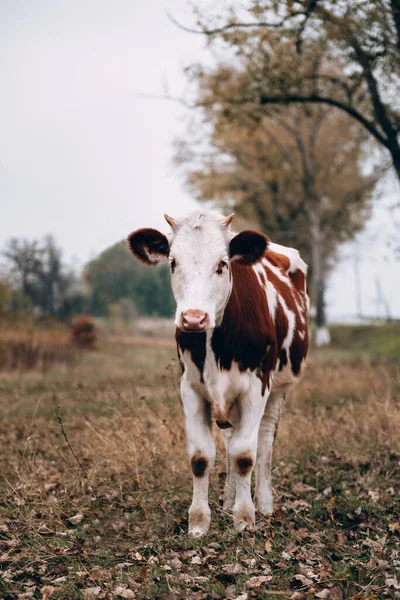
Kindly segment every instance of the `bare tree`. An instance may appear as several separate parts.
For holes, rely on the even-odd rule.
[[[61,314],[71,285],[74,279],[73,274],[67,271],[62,261],[62,251],[56,244],[54,238],[49,235],[42,242],[13,238],[7,244],[3,254],[9,262],[16,286],[20,288],[23,298],[26,300],[42,314],[48,314],[54,316]]]

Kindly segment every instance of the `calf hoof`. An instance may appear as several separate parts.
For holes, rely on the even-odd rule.
[[[241,505],[233,507],[233,511],[234,527],[238,532],[242,532],[247,529],[251,528],[255,523],[255,511],[254,506]]]
[[[264,516],[268,516],[273,514],[273,500],[272,496],[269,497],[262,500],[256,500],[256,508],[259,513]]]
[[[189,511],[189,535],[193,537],[198,538],[202,537],[207,534],[210,526],[211,518],[211,512],[208,506],[206,507],[191,507]]]

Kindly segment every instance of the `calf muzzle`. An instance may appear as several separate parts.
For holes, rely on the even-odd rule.
[[[197,331],[202,331],[206,328],[209,323],[209,317],[208,313],[197,310],[189,310],[181,314],[181,321],[182,329],[186,331],[196,332]]]

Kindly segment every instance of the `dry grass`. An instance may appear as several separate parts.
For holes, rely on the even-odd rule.
[[[71,345],[69,332],[60,330],[46,330],[32,329],[31,331],[12,329],[2,326],[0,329],[0,371],[12,371],[16,370],[21,372],[36,369],[46,373],[55,363],[59,363],[67,365],[73,365],[78,358],[77,353]]]
[[[235,597],[244,592],[254,598],[313,598],[324,589],[326,598],[365,598],[396,597],[395,570],[399,565],[398,489],[400,412],[400,376],[396,365],[362,361],[344,362],[337,354],[326,351],[311,358],[305,378],[288,404],[282,418],[276,444],[274,464],[276,515],[270,519],[259,518],[254,532],[236,536],[230,518],[220,507],[224,468],[221,435],[217,433],[220,451],[211,486],[213,523],[210,535],[203,541],[188,540],[186,515],[190,500],[190,473],[186,456],[182,414],[177,393],[178,375],[174,344],[165,342],[123,343],[103,344],[99,353],[90,353],[72,371],[57,366],[48,374],[7,375],[0,380],[1,423],[0,468],[3,475],[2,498],[0,502],[0,565],[3,569],[3,598],[16,598],[24,592],[40,598],[50,586],[52,598],[125,597],[176,599]]]

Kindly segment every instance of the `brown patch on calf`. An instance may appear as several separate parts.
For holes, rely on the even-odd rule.
[[[294,313],[295,317],[295,329],[292,342],[289,351],[290,361],[293,374],[297,376],[300,372],[301,364],[306,357],[308,346],[308,328],[301,323],[300,310],[304,319],[307,319],[307,312],[304,308],[306,304],[305,291],[305,280],[304,276],[290,277],[288,281],[294,283],[290,287],[284,282],[270,269],[264,265],[267,276],[267,278],[275,288],[278,294],[278,300],[275,319],[275,323],[278,351],[280,355],[280,370],[287,361],[287,356],[281,355],[281,346],[287,333],[288,325],[288,320],[279,301],[279,296],[283,298],[288,309]],[[304,328],[304,339],[300,339],[299,332]],[[268,255],[268,259],[272,263],[276,262]]]
[[[288,274],[294,286],[298,292],[302,292],[306,291],[306,277],[304,273],[299,269]]]
[[[254,463],[253,459],[251,455],[247,453],[243,453],[238,455],[235,459],[235,464],[238,471],[240,475],[244,476],[248,475],[251,471],[253,467]]]
[[[283,348],[280,353],[279,356],[279,371],[283,371],[281,370],[286,366],[288,361],[287,357],[287,353],[285,349]]]
[[[292,369],[294,375],[299,375],[301,371],[301,366],[307,352],[308,344],[308,329],[306,326],[304,333],[304,339],[301,339],[298,331],[296,331],[290,348],[290,357]]]
[[[266,256],[267,259],[273,264],[284,270],[286,274],[289,270],[291,265],[289,257],[285,255],[275,252],[268,250]]]
[[[191,465],[192,471],[194,476],[199,478],[204,476],[206,470],[208,466],[208,459],[201,454],[201,452],[196,452],[196,454],[192,457],[191,461]]]
[[[265,292],[261,286],[252,267],[237,264],[232,262],[233,285],[232,292],[225,310],[221,326],[214,329],[211,344],[217,362],[222,369],[230,370],[233,361],[237,362],[240,371],[253,370],[261,368],[263,372],[270,369],[276,358],[274,325],[268,309]],[[265,365],[262,363],[267,357],[267,346],[272,346],[273,351],[268,353],[268,359]]]

